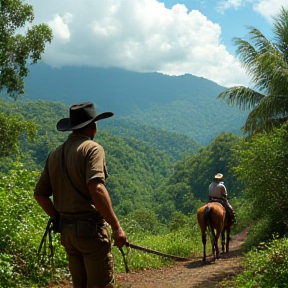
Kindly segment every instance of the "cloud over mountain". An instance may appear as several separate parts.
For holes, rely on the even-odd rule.
[[[43,58],[44,62],[54,67],[71,66],[116,67],[139,72],[160,72],[170,75],[180,75],[188,73],[209,79],[224,86],[230,86],[248,83],[248,79],[240,65],[233,55],[229,54],[224,45],[221,36],[221,28],[219,24],[213,22],[198,10],[188,10],[184,4],[176,4],[170,9],[163,3],[153,0],[85,0],[81,1],[61,0],[27,0],[34,7],[35,23],[47,23],[53,30],[54,38],[51,45],[47,45]],[[240,1],[222,1],[222,7],[239,7]],[[257,6],[259,10],[264,11],[264,0],[261,6]]]

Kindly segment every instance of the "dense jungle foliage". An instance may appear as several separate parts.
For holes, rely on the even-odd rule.
[[[195,215],[198,207],[207,201],[208,187],[215,173],[221,171],[224,175],[230,201],[236,210],[239,224],[234,228],[234,233],[249,225],[253,225],[246,244],[247,251],[252,250],[262,241],[285,236],[287,231],[286,207],[287,157],[286,149],[287,143],[287,129],[283,127],[268,135],[260,135],[251,139],[243,139],[230,133],[221,133],[208,146],[199,148],[195,153],[184,155],[178,161],[170,155],[134,138],[122,137],[110,134],[109,130],[99,130],[95,140],[104,145],[110,175],[107,184],[115,210],[131,242],[168,253],[189,257],[202,252],[201,238]],[[10,287],[43,286],[50,279],[60,277],[68,273],[66,256],[59,243],[58,234],[54,238],[55,249],[54,266],[51,265],[48,250],[39,258],[36,253],[48,219],[33,199],[33,190],[49,151],[65,140],[68,134],[55,131],[55,124],[67,111],[68,107],[60,103],[42,101],[17,103],[2,100],[0,109],[2,130],[10,135],[16,131],[11,128],[7,119],[18,119],[20,127],[33,127],[32,141],[27,138],[29,130],[19,130],[18,141],[14,137],[14,144],[9,153],[0,158],[1,181],[0,185],[2,220],[3,226],[0,237],[0,267],[3,272],[0,277],[0,283],[11,283]],[[129,254],[130,269],[168,265],[172,262],[157,257],[136,252]],[[116,271],[123,271],[124,267],[119,251],[114,251],[116,258]],[[34,132],[36,126],[38,133]]]
[[[233,233],[248,225],[253,224],[246,245],[247,251],[262,241],[284,236],[287,230],[286,207],[287,154],[285,148],[287,144],[287,133],[285,127],[270,134],[244,140],[230,133],[221,133],[207,147],[201,147],[196,151],[177,160],[168,152],[161,151],[136,138],[111,135],[108,126],[106,130],[99,129],[96,140],[104,146],[110,175],[107,184],[115,210],[130,240],[172,254],[189,256],[202,251],[200,237],[195,215],[197,208],[207,201],[208,186],[216,172],[221,171],[224,175],[230,201],[236,209],[239,223]],[[53,269],[49,263],[48,250],[46,256],[42,255],[41,262],[37,257],[37,249],[46,225],[47,217],[36,204],[32,196],[34,187],[47,155],[52,149],[65,140],[68,134],[55,131],[55,124],[60,118],[66,115],[68,107],[60,103],[43,101],[14,102],[1,100],[0,117],[2,130],[1,139],[18,131],[18,143],[15,138],[13,144],[6,145],[10,150],[0,158],[2,211],[1,252],[0,266],[4,272],[0,278],[0,283],[15,283],[20,280],[19,285],[44,285],[50,277],[67,273],[67,260],[57,237],[53,237],[56,250]],[[135,253],[130,256],[130,268],[157,267],[170,262],[153,256]],[[117,269],[122,270],[124,266],[118,251],[114,251],[117,259]],[[171,247],[169,237],[177,238],[176,244]],[[15,131],[9,120],[20,125]],[[176,144],[177,137],[170,140]]]
[[[159,150],[135,138],[129,137],[121,137],[110,134],[109,130],[99,130],[95,140],[104,146],[107,156],[107,162],[110,175],[107,184],[115,210],[130,240],[141,242],[152,248],[156,248],[171,254],[180,254],[187,256],[201,251],[201,242],[195,215],[196,210],[207,197],[207,186],[216,172],[222,169],[232,185],[234,180],[226,161],[231,161],[230,148],[240,141],[238,137],[231,134],[220,134],[207,148],[202,147],[197,154],[184,155],[180,162],[167,153]],[[49,278],[54,270],[49,266],[49,256],[41,257],[41,264],[37,259],[37,249],[46,225],[47,217],[43,211],[37,206],[33,198],[33,190],[49,152],[68,137],[68,133],[57,132],[54,125],[59,119],[67,115],[68,107],[62,104],[55,102],[38,101],[34,102],[14,102],[1,100],[0,119],[17,119],[28,127],[34,123],[39,132],[33,134],[33,140],[29,140],[25,131],[20,130],[18,140],[14,138],[16,148],[8,155],[0,158],[2,213],[1,217],[5,228],[1,230],[2,243],[0,248],[3,252],[0,264],[1,268],[4,272],[0,278],[0,283],[15,283],[20,280],[20,287],[29,283],[45,283]],[[130,260],[132,267],[139,267],[163,265],[162,260],[154,256],[140,256],[133,254]],[[54,267],[62,275],[67,272],[66,258],[56,236],[55,241],[56,248]],[[11,135],[15,132],[7,123],[1,120],[1,127]],[[231,185],[231,197],[240,194],[237,189],[233,190]],[[117,265],[118,269],[124,269],[120,258]],[[175,239],[173,244],[169,242],[169,237]],[[171,138],[171,142],[175,145],[176,139]],[[42,271],[42,265],[48,269]]]
[[[257,29],[250,27],[250,37],[243,39],[235,38],[240,58],[255,85],[255,89],[239,86],[230,88],[218,97],[226,99],[228,103],[251,109],[245,124],[245,131],[250,133],[250,137],[243,139],[230,133],[218,132],[205,147],[199,147],[195,142],[172,132],[167,136],[163,130],[144,126],[142,121],[141,126],[125,120],[120,123],[127,128],[105,126],[105,130],[100,130],[96,139],[104,146],[111,175],[107,184],[117,214],[129,240],[170,254],[191,257],[203,250],[195,215],[197,208],[207,200],[207,187],[216,171],[224,174],[230,200],[237,212],[238,222],[235,232],[249,225],[251,229],[245,244],[247,253],[243,266],[244,270],[235,279],[222,283],[222,287],[287,287],[288,272],[287,217],[288,190],[287,111],[287,46],[288,10],[282,8],[274,24],[275,42],[270,41]],[[1,100],[0,107],[0,210],[0,287],[43,287],[52,279],[58,279],[68,275],[66,256],[59,242],[59,234],[53,236],[54,258],[47,242],[39,255],[37,251],[48,218],[33,199],[33,190],[49,152],[66,139],[67,133],[56,133],[55,123],[67,113],[67,106],[56,102],[14,102]],[[2,53],[0,85],[15,101],[23,91],[24,85],[23,79],[27,76],[26,58],[30,58],[34,64],[41,58],[45,43],[51,41],[51,30],[44,24],[24,35],[17,35],[17,29],[33,19],[33,10],[31,6],[18,0],[1,1],[1,40],[3,50],[16,53]],[[169,97],[158,99],[158,108],[145,101],[146,97],[140,97],[141,103],[149,109],[141,113],[130,106],[135,113],[130,116],[130,120],[142,118],[159,127],[158,118],[173,131],[179,131],[179,125],[183,128],[187,122],[174,121],[175,127],[167,123],[167,116],[177,105],[182,120],[193,111],[194,117],[201,110],[187,102],[160,102]],[[163,258],[137,252],[129,254],[130,269],[139,269],[172,264]],[[116,271],[122,271],[124,266],[118,250],[114,250],[116,261]],[[203,88],[210,90],[212,84],[201,78]],[[50,96],[50,90],[42,87],[43,82],[33,80]],[[78,90],[73,91],[82,96],[82,86],[75,82]],[[207,140],[202,129],[195,125],[195,130]],[[174,92],[170,95],[184,98],[188,95]],[[159,105],[168,108],[159,114]],[[170,86],[160,82],[156,88]],[[195,89],[195,97],[204,95]],[[137,129],[143,131],[144,135],[137,134]],[[223,131],[226,126],[216,125]],[[111,86],[116,92],[120,87]],[[180,80],[187,80],[186,74]],[[189,89],[196,87],[189,83]],[[126,134],[132,127],[132,134]],[[137,86],[141,82],[133,81]],[[202,104],[207,105],[202,97]],[[60,82],[65,87],[70,86]],[[149,134],[154,136],[149,140]]]
[[[250,218],[251,230],[245,244],[246,248],[250,250],[244,263],[244,272],[239,275],[230,287],[287,287],[288,272],[287,265],[287,219],[287,205],[288,155],[287,151],[288,105],[288,84],[288,55],[287,51],[288,41],[288,8],[281,7],[280,11],[273,19],[273,37],[271,41],[256,27],[247,26],[248,34],[245,38],[233,38],[237,48],[238,58],[254,84],[250,87],[237,86],[231,87],[217,97],[224,99],[230,104],[249,111],[243,130],[248,137],[235,150],[235,158],[238,163],[234,168],[237,179],[244,182],[243,203],[247,212],[241,216]]]

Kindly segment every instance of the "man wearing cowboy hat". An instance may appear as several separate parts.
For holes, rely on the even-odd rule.
[[[72,278],[74,288],[114,287],[114,262],[111,250],[111,242],[107,227],[107,223],[111,226],[115,246],[122,248],[127,242],[126,236],[119,223],[112,206],[109,194],[104,184],[108,175],[103,147],[93,141],[97,131],[96,121],[113,116],[111,112],[97,114],[93,103],[80,103],[70,107],[69,118],[63,118],[57,124],[57,131],[72,131],[67,140],[48,155],[45,167],[35,188],[34,197],[45,212],[55,221],[60,218],[61,243],[65,248],[69,262],[69,268]]]
[[[225,207],[227,212],[229,213],[230,217],[232,223],[236,224],[236,220],[235,215],[233,208],[229,202],[228,203],[227,194],[227,190],[224,184],[224,178],[223,174],[219,173],[218,173],[214,176],[214,180],[209,186],[209,200],[213,202],[214,201],[220,202]]]

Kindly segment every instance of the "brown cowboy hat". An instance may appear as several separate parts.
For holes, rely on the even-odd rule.
[[[71,131],[77,129],[83,128],[84,127],[92,122],[94,122],[110,117],[114,115],[114,113],[110,112],[104,112],[100,114],[97,114],[93,103],[92,103],[86,102],[88,103],[82,103],[76,104],[71,106],[69,110],[69,118],[64,118],[58,121],[57,125],[56,126],[58,131]]]
[[[224,175],[220,173],[217,173],[214,177],[215,179],[224,180]]]

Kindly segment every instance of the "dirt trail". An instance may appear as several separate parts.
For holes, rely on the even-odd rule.
[[[212,261],[212,257],[208,255],[206,264],[203,264],[202,257],[194,259],[190,261],[178,262],[174,265],[170,267],[166,267],[159,269],[146,270],[137,272],[121,273],[117,274],[117,288],[188,288],[198,287],[205,288],[215,288],[222,281],[227,278],[237,275],[241,270],[241,259],[243,259],[242,246],[249,230],[246,229],[233,237],[230,242],[230,252],[221,254],[221,258],[215,261]],[[70,288],[73,286],[67,281],[56,285],[50,284],[49,288]]]
[[[219,260],[213,261],[212,260],[211,256],[207,258],[207,263],[203,265],[202,258],[200,258],[185,262],[179,262],[172,266],[159,269],[155,269],[138,272],[131,272],[127,274],[121,274],[117,276],[117,281],[120,285],[119,288],[190,288],[195,287],[208,288],[217,287],[218,283],[227,278],[237,275],[241,270],[240,262],[243,256],[241,248],[248,232],[248,228],[232,238],[230,244],[230,251],[228,254],[224,253]]]

